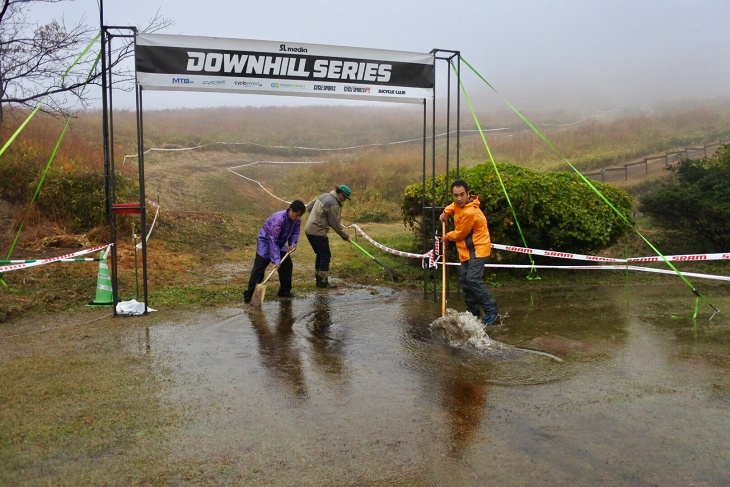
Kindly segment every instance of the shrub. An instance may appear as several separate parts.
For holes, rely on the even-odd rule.
[[[514,209],[513,214],[496,172],[491,164],[483,164],[472,168],[461,169],[460,177],[468,182],[473,193],[479,195],[482,209],[487,217],[493,242],[508,245],[523,246],[517,222],[529,247],[576,253],[593,252],[610,246],[630,228],[577,174],[561,172],[540,173],[514,165],[496,164],[507,194]],[[415,229],[419,239],[422,232],[422,184],[415,184],[407,187],[401,208],[405,223]],[[601,183],[593,182],[594,186],[633,224],[628,215],[633,206],[633,198],[623,190]],[[435,182],[436,194],[435,202],[430,201],[433,184],[431,179],[426,181],[427,206],[443,207],[451,202],[449,190],[445,184],[445,177],[437,177]],[[426,233],[433,233],[433,222],[426,221]],[[449,175],[450,182],[456,179],[456,174],[453,170]]]
[[[97,171],[76,167],[71,169],[53,170],[47,176],[43,187],[39,194],[37,205],[42,212],[59,222],[63,222],[71,232],[85,231],[98,226],[105,225],[107,221],[106,209],[105,180],[104,174]],[[134,201],[138,199],[138,193],[135,180],[121,174],[116,174],[116,201]]]
[[[640,210],[651,217],[654,222],[662,228],[681,231],[687,240],[693,240],[701,246],[703,251],[714,252],[727,251],[730,246],[730,144],[724,144],[712,156],[696,160],[684,160],[668,169],[674,173],[674,182],[662,185],[640,198]]]

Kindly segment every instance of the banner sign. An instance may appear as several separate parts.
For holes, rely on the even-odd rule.
[[[434,54],[284,42],[156,34],[137,34],[135,50],[137,81],[144,89],[165,90],[200,91],[339,98],[419,103],[425,98],[433,98],[435,73]]]

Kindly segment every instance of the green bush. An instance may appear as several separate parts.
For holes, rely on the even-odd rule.
[[[76,168],[71,170],[51,170],[47,176],[38,197],[37,206],[43,213],[65,224],[69,231],[75,232],[88,230],[97,226],[101,226],[107,224],[105,186],[105,178],[103,173],[81,168]],[[119,173],[115,175],[116,185],[116,201],[135,201],[139,199],[136,181]]]
[[[696,160],[684,160],[669,169],[674,173],[674,182],[662,185],[640,198],[640,210],[651,217],[654,222],[662,228],[681,231],[686,239],[699,245],[702,251],[713,252],[724,252],[730,248],[730,144],[724,144],[712,156]]]
[[[576,253],[590,253],[610,246],[630,228],[577,174],[561,172],[540,173],[515,165],[497,164],[499,177],[491,164],[483,164],[470,168],[461,170],[461,178],[468,182],[472,193],[478,194],[488,222],[493,242],[507,245],[524,246],[517,222],[529,247]],[[415,229],[418,241],[423,232],[422,207],[432,206],[443,207],[452,202],[450,193],[445,184],[445,177],[437,177],[435,184],[436,201],[431,201],[433,182],[430,178],[426,183],[426,201],[422,202],[422,184],[409,185],[406,189],[401,208],[405,223]],[[602,183],[592,182],[606,199],[633,224],[629,214],[634,204],[631,196],[623,190]],[[427,234],[433,234],[433,222],[425,221]],[[453,170],[447,178],[452,183],[457,177]],[[505,191],[514,209],[514,216],[509,204]]]

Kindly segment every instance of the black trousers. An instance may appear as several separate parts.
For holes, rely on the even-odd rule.
[[[483,280],[484,267],[488,258],[474,258],[461,262],[459,270],[459,281],[464,292],[464,300],[468,311],[476,317],[480,317],[480,307],[486,316],[492,313],[498,314],[498,307],[496,301]]]
[[[316,256],[315,259],[315,270],[318,271],[328,272],[329,270],[331,258],[331,252],[329,244],[329,240],[327,236],[315,236],[307,234],[307,238]]]
[[[244,299],[248,301],[252,298],[256,285],[262,282],[264,278],[266,269],[271,261],[257,254],[256,255],[250,276],[247,290],[243,292]],[[279,294],[291,292],[292,286],[293,263],[291,253],[286,260],[282,261],[277,271],[280,283]],[[287,251],[281,251],[281,257],[285,256]]]

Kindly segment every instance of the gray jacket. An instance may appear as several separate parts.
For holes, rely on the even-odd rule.
[[[348,240],[349,236],[346,232],[340,220],[340,212],[342,204],[337,197],[337,193],[334,190],[328,193],[324,193],[307,204],[307,209],[309,213],[308,219],[305,228],[305,233],[314,236],[327,236],[330,227],[334,229],[344,240]]]

